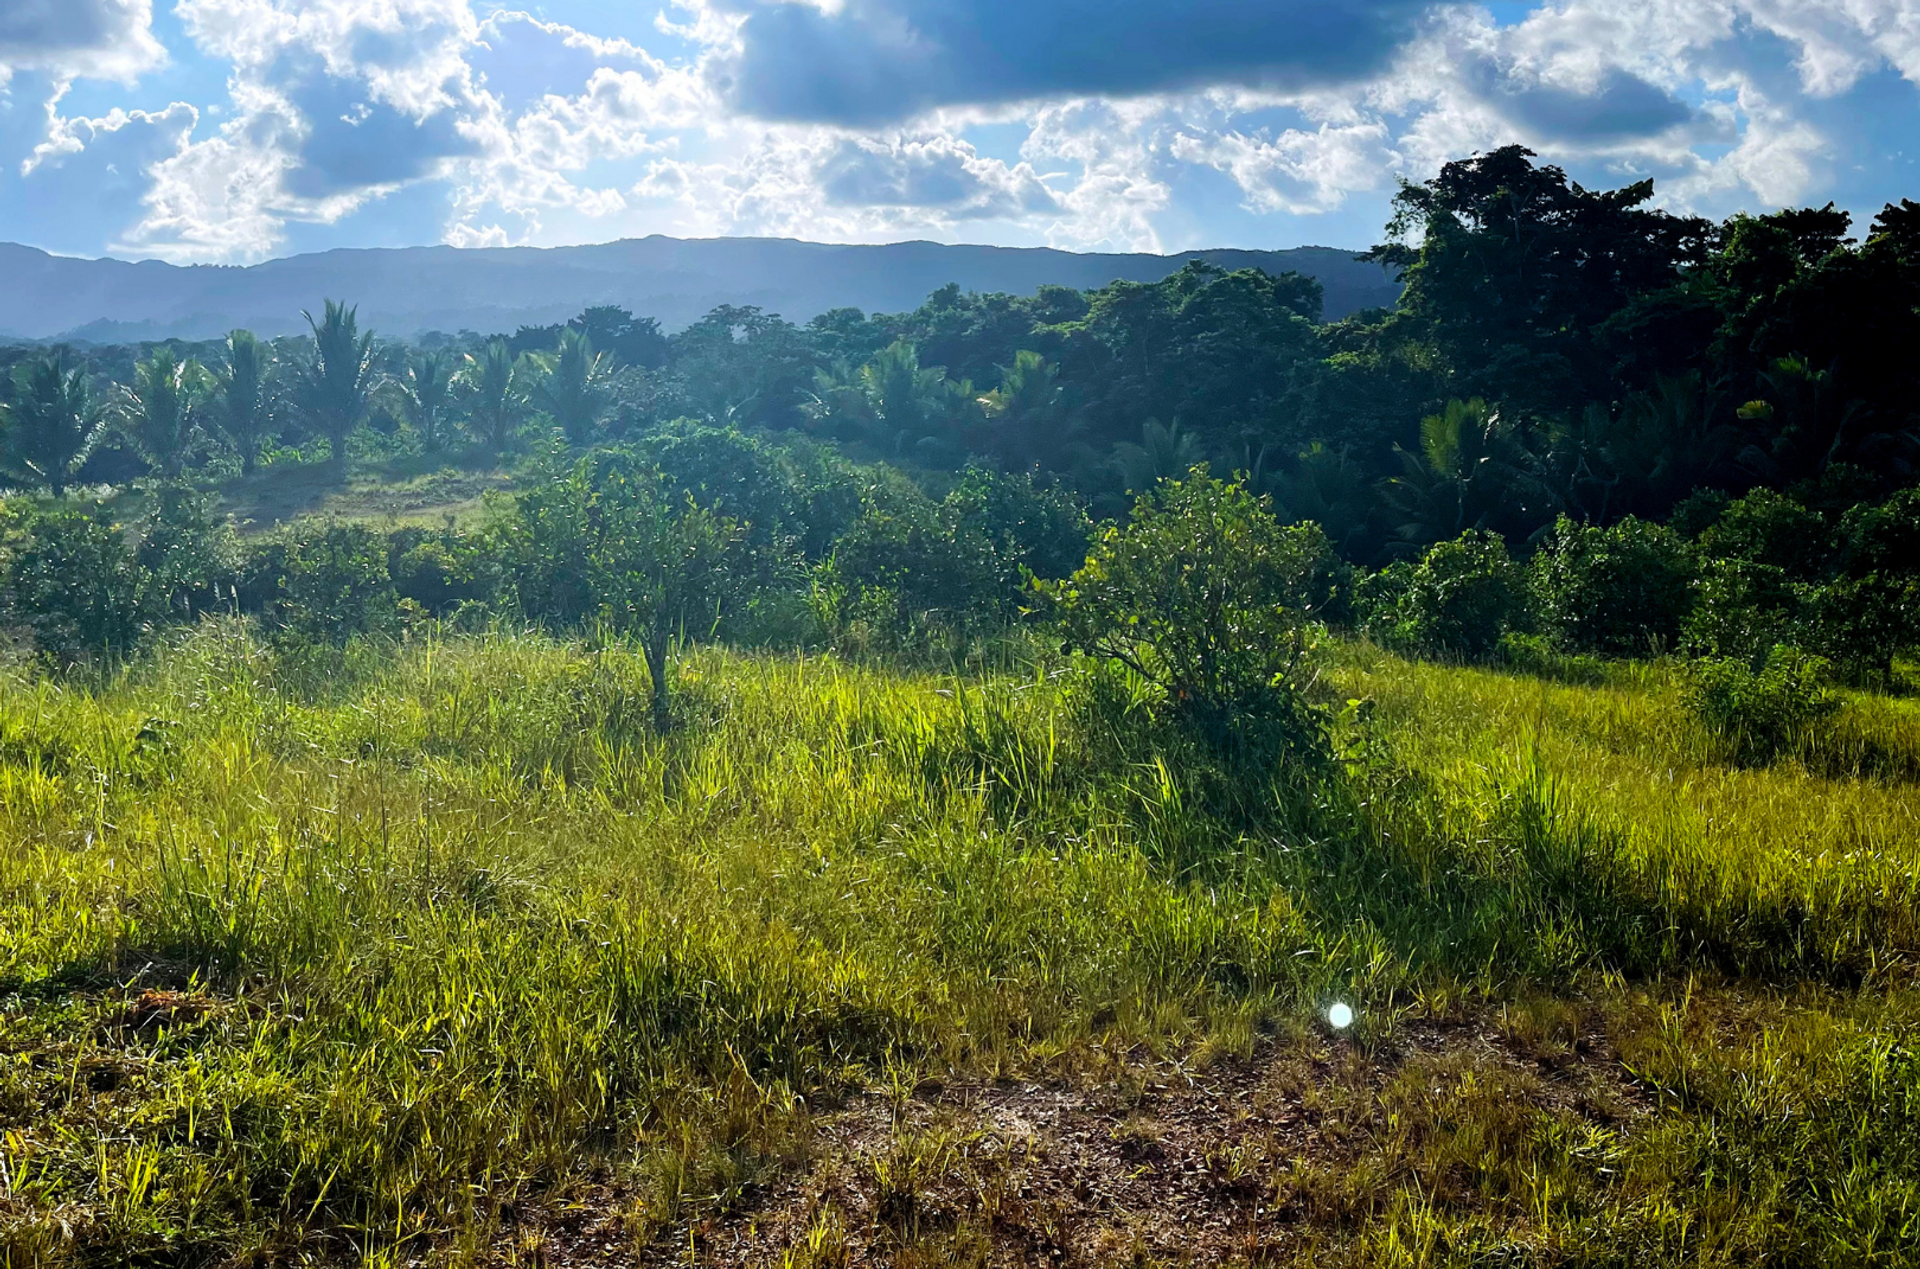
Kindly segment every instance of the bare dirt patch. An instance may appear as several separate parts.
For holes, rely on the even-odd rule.
[[[1355,1215],[1338,1196],[1344,1177],[1383,1129],[1382,1097],[1465,1080],[1543,1112],[1621,1126],[1647,1109],[1595,1027],[1577,1026],[1551,1037],[1488,1021],[1406,1024],[1389,1039],[1364,1048],[1338,1036],[1259,1042],[1251,1056],[1207,1063],[1155,1062],[1133,1053],[1096,1055],[1093,1078],[995,1082],[961,1079],[922,1085],[904,1097],[866,1091],[815,1115],[805,1161],[752,1190],[729,1210],[684,1218],[636,1248],[631,1232],[637,1199],[610,1181],[563,1204],[525,1207],[501,1236],[499,1262],[559,1267],[625,1264],[724,1266],[1246,1264],[1290,1262]]]

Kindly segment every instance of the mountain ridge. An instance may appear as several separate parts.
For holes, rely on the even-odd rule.
[[[1086,289],[1118,280],[1156,281],[1196,258],[1227,267],[1303,272],[1322,281],[1329,320],[1396,299],[1399,287],[1386,270],[1342,249],[1310,246],[1278,250],[1213,248],[1167,255],[1069,252],[1047,247],[999,247],[914,241],[886,244],[833,244],[781,238],[685,239],[656,235],[581,246],[465,248],[442,246],[339,248],[245,265],[190,265],[59,256],[16,243],[0,243],[0,335],[13,339],[102,343],[216,336],[237,325],[271,337],[305,329],[299,313],[330,297],[358,304],[363,325],[397,337],[433,330],[504,330],[565,320],[589,304],[616,303],[675,330],[721,304],[755,305],[799,323],[837,306],[884,313],[911,310],[942,285],[1026,295],[1048,283]]]

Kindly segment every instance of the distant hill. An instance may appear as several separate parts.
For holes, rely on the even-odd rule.
[[[754,305],[800,323],[835,306],[891,313],[914,309],[935,289],[951,282],[971,291],[1029,294],[1045,283],[1086,289],[1122,279],[1154,282],[1197,257],[1230,269],[1246,267],[1307,273],[1323,283],[1329,320],[1396,300],[1399,287],[1381,267],[1357,261],[1349,251],[1314,246],[1278,251],[1216,249],[1171,255],[1074,253],[1059,250],[909,242],[885,245],[830,245],[783,239],[735,238],[687,240],[657,236],[598,245],[555,248],[458,249],[447,247],[334,250],[245,266],[191,266],[58,257],[24,245],[0,244],[0,335],[35,340],[63,338],[100,343],[216,336],[237,325],[270,337],[305,330],[299,313],[333,297],[358,304],[363,326],[400,337],[429,330],[494,332],[562,321],[591,304],[617,304],[678,329],[720,304]]]

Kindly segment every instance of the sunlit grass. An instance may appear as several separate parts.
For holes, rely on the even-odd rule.
[[[1920,1013],[1897,996],[1915,943],[1916,788],[1879,767],[1839,778],[1829,757],[1740,771],[1681,715],[1657,666],[1584,688],[1343,651],[1328,681],[1376,704],[1339,728],[1339,772],[1250,770],[1135,716],[1100,712],[1057,665],[960,678],[811,659],[699,651],[679,663],[679,726],[663,740],[648,727],[646,671],[638,655],[505,633],[293,656],[216,621],[133,666],[86,682],[10,673],[0,691],[0,1240],[13,1264],[311,1255],[396,1260],[483,1247],[501,1206],[606,1165],[628,1179],[639,1237],[694,1211],[720,1212],[809,1149],[808,1117],[842,1090],[953,1070],[978,1076],[1097,1068],[1092,1051],[1245,1054],[1262,1033],[1301,1034],[1346,1002],[1360,1050],[1388,1052],[1406,1020],[1587,995],[1660,1125],[1654,1136],[1541,1152],[1532,1118],[1507,1122],[1471,1097],[1442,1117],[1481,1144],[1402,1139],[1431,1105],[1365,1130],[1339,1174],[1285,1175],[1328,1214],[1302,1247],[1367,1263],[1442,1263],[1455,1250],[1507,1238],[1572,1260],[1579,1239],[1683,1262],[1700,1247],[1769,1252],[1784,1225],[1818,1211],[1825,1248],[1913,1247],[1915,1162],[1902,1154],[1838,1192],[1806,1175],[1847,1152],[1849,1115],[1920,1095],[1920,1075],[1891,1055]],[[1838,734],[1860,752],[1913,753],[1917,717],[1904,701],[1853,701]],[[1670,986],[1696,970],[1762,976],[1799,995],[1739,1011]],[[1695,1195],[1701,1169],[1726,1169],[1702,1117],[1746,1124],[1741,1191]],[[1574,1187],[1578,1202],[1507,1180],[1478,1190],[1429,1183],[1468,1165]],[[1769,1105],[1822,1099],[1802,1139],[1766,1127]]]

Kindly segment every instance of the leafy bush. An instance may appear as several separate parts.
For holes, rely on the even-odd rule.
[[[1560,652],[1543,636],[1510,631],[1500,637],[1496,657],[1502,665],[1518,672],[1561,682],[1584,685],[1599,685],[1607,680],[1606,662],[1593,656]]]
[[[1709,559],[1741,560],[1780,570],[1785,576],[1797,581],[1817,580],[1832,554],[1832,534],[1821,515],[1773,490],[1761,488],[1728,503],[1714,522],[1699,533],[1700,554]]]
[[[399,600],[389,569],[386,538],[366,526],[348,522],[310,522],[299,527],[287,542],[278,613],[283,629],[300,638],[317,643],[342,644],[359,634],[388,632],[397,627],[400,616]]]
[[[1894,656],[1920,646],[1920,489],[1903,490],[1879,506],[1857,506],[1843,517],[1843,548],[1838,574],[1812,599],[1813,642],[1854,678],[1883,678],[1889,674]]]
[[[435,530],[409,526],[392,532],[387,539],[388,567],[398,598],[435,617],[447,617],[466,607],[487,605],[496,597],[503,583],[503,564],[499,544],[487,535],[451,527]]]
[[[31,508],[13,515],[4,569],[5,592],[12,622],[27,632],[37,653],[63,667],[91,658],[125,655],[145,632],[143,575],[119,527],[102,510],[67,507]]]
[[[1797,644],[1808,638],[1817,589],[1795,583],[1781,566],[1738,558],[1704,560],[1696,585],[1696,599],[1683,627],[1682,648],[1691,654],[1713,658],[1735,657],[1757,662],[1764,659],[1769,649],[1781,643]]]
[[[1544,631],[1566,648],[1612,656],[1643,655],[1676,646],[1692,606],[1696,564],[1688,543],[1670,528],[1631,517],[1605,528],[1577,524],[1563,515],[1551,530],[1532,564],[1536,611]]]
[[[1315,585],[1332,549],[1316,524],[1284,526],[1273,516],[1270,498],[1255,498],[1242,483],[1224,483],[1197,466],[1182,480],[1166,481],[1140,498],[1126,527],[1110,526],[1096,539],[1083,566],[1068,579],[1035,584],[1043,608],[1058,623],[1070,648],[1125,666],[1158,689],[1163,706],[1215,735],[1232,735],[1241,716],[1279,723],[1295,752],[1322,752],[1325,720],[1304,699],[1313,627],[1328,596]]]
[[[645,655],[652,684],[654,726],[663,732],[669,723],[668,653],[673,642],[703,634],[721,619],[729,589],[724,566],[729,550],[743,535],[738,523],[702,507],[661,472],[629,450],[607,450],[584,457],[562,478],[539,482],[519,496],[507,532],[514,552],[513,571],[524,611],[561,626],[593,619],[614,633],[636,637]]]
[[[234,599],[241,552],[230,521],[213,513],[211,498],[175,484],[159,488],[153,509],[140,525],[140,542],[135,554],[148,606],[156,617],[188,621]]]
[[[1396,565],[1368,583],[1363,597],[1369,633],[1386,646],[1405,651],[1483,660],[1491,656],[1506,631],[1524,626],[1526,619],[1526,587],[1523,572],[1509,557],[1504,541],[1496,534],[1471,528],[1453,540],[1434,544],[1417,565]]]
[[[1689,672],[1684,698],[1690,711],[1712,733],[1731,745],[1736,762],[1763,763],[1806,743],[1810,729],[1836,711],[1840,702],[1825,685],[1831,665],[1824,659],[1783,643],[1772,649],[1758,670],[1745,660],[1734,658],[1706,659],[1693,664]]]

